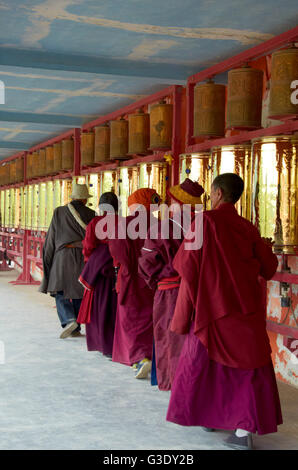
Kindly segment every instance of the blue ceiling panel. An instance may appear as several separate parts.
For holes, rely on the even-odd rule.
[[[75,122],[78,127],[83,123],[110,112],[173,84],[185,84],[188,76],[269,39],[297,25],[297,0],[288,0],[279,3],[274,0],[221,0],[127,0],[12,0],[2,0],[0,4],[0,80],[5,84],[5,104],[0,104],[0,140],[25,144],[31,146],[69,129]],[[0,157],[11,155],[13,151],[0,148]],[[216,77],[217,83],[227,80],[225,75]]]

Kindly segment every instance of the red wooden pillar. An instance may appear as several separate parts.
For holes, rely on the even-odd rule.
[[[23,268],[22,272],[19,276],[16,281],[15,281],[10,282],[15,285],[39,285],[40,283],[39,281],[35,281],[32,277],[30,271],[30,267],[31,263],[28,259],[29,249],[29,231],[25,229],[24,233],[23,242],[23,251],[22,255],[23,263]]]

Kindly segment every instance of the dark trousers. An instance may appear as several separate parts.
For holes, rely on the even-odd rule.
[[[65,299],[63,295],[63,291],[59,291],[55,296],[57,311],[60,322],[63,328],[68,324],[76,320],[78,316],[82,299]]]

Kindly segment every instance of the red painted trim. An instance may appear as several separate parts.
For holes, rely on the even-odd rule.
[[[63,140],[74,136],[77,128],[74,128],[60,135],[48,140],[41,143],[35,146],[31,147],[28,151],[30,153],[41,149],[45,147],[50,146]],[[78,129],[80,133],[80,129],[78,127]]]
[[[298,27],[295,27],[273,38],[245,51],[219,63],[192,76],[188,77],[188,84],[195,84],[213,76],[226,71],[232,68],[237,67],[248,61],[269,53],[291,42],[295,41],[298,37]]]
[[[111,120],[114,120],[120,117],[125,115],[130,114],[141,107],[149,105],[171,95],[173,95],[176,89],[181,87],[181,85],[173,85],[160,91],[156,93],[117,110],[104,116],[100,117],[95,120],[88,123],[82,126],[82,131],[86,131],[92,128],[103,124]]]
[[[209,150],[215,146],[222,146],[235,144],[252,141],[252,139],[281,134],[292,133],[298,130],[298,119],[293,121],[288,121],[280,125],[262,129],[251,131],[242,132],[237,135],[232,136],[218,139],[210,140],[197,144],[193,145],[189,145],[186,149],[186,153],[194,153]]]
[[[1,164],[7,162],[15,160],[23,157],[26,152],[22,151],[23,152],[20,152],[4,159],[0,161]]]
[[[269,320],[268,319],[266,323],[267,325],[267,330],[281,335],[291,337],[295,339],[298,339],[298,328],[290,327],[285,325],[281,325],[273,321]]]
[[[277,272],[271,280],[274,281],[282,282],[286,282],[290,284],[298,284],[298,274],[283,272]]]

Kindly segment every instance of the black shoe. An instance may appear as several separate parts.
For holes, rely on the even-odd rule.
[[[206,432],[215,432],[215,429],[213,428],[206,427],[202,427],[202,431],[203,430]]]
[[[242,437],[237,437],[236,434],[233,434],[223,443],[227,446],[232,449],[239,450],[252,450],[253,448],[252,437],[251,432],[249,435]]]

